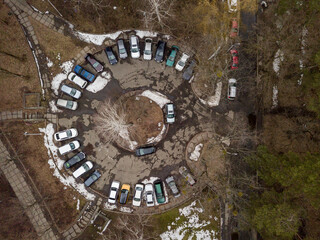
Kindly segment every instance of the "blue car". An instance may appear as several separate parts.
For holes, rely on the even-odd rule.
[[[93,82],[95,78],[95,75],[89,72],[79,65],[76,65],[74,69],[74,72],[78,74],[78,75],[82,77],[86,80],[90,82]]]

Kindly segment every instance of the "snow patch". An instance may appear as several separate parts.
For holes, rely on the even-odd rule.
[[[149,31],[145,31],[137,30],[135,31],[137,36],[141,38],[148,37],[156,37],[157,35],[157,33],[155,32]]]
[[[147,144],[156,143],[162,140],[163,134],[165,133],[166,127],[167,126],[163,125],[161,132],[155,137],[148,138],[147,140]]]
[[[126,207],[120,207],[119,211],[120,210],[122,212],[129,213],[133,212],[133,209]]]
[[[284,59],[284,55],[281,49],[278,49],[276,53],[275,54],[273,64],[273,69],[278,76],[280,69],[280,64]]]
[[[112,210],[117,208],[117,206],[115,205],[109,204],[111,203],[106,202],[104,206],[105,209]]]
[[[77,199],[77,204],[76,209],[79,210],[80,210],[80,201],[81,200]]]
[[[118,31],[114,33],[110,34],[93,34],[85,33],[77,31],[73,31],[74,35],[79,39],[85,42],[90,43],[97,45],[102,45],[104,41],[106,38],[110,38],[110,39],[114,40],[124,31]]]
[[[55,103],[55,100],[51,100],[49,103],[51,111],[52,112],[54,113],[63,112],[62,110],[58,109]]]
[[[145,185],[149,183],[153,184],[154,182],[155,181],[159,179],[158,177],[151,177],[148,179],[146,179],[141,182]]]
[[[61,183],[65,185],[73,188],[77,191],[88,200],[92,202],[95,198],[95,195],[92,194],[87,191],[84,185],[85,184],[80,184],[76,182],[73,176],[66,176],[60,173],[59,169],[61,169],[64,161],[61,160],[57,155],[57,148],[53,143],[53,135],[54,131],[52,122],[45,127],[47,128],[39,128],[39,131],[45,133],[44,136],[44,143],[48,150],[48,153],[49,157],[52,153],[53,159],[49,159],[48,162],[49,166],[54,170],[53,175],[59,179]],[[55,162],[53,160],[54,158]]]
[[[203,144],[201,143],[197,145],[194,150],[191,154],[189,158],[191,159],[189,160],[197,161],[198,161],[198,160],[200,156],[200,151],[202,150],[203,146]]]
[[[140,96],[142,96],[146,97],[150,99],[160,106],[160,108],[163,108],[164,105],[170,102],[170,100],[164,95],[158,92],[147,90],[143,92]]]
[[[47,61],[47,65],[50,69],[53,65],[53,62],[47,57],[46,58]]]
[[[221,98],[222,86],[222,82],[218,82],[216,85],[215,94],[216,95],[212,96],[209,97],[207,102],[210,107],[217,106],[218,106]]]
[[[273,103],[271,109],[272,107],[272,109],[277,107],[278,105],[278,89],[276,85],[274,85],[273,88],[273,92],[272,101]]]
[[[85,89],[93,93],[99,92],[100,90],[104,89],[105,86],[111,81],[111,77],[110,73],[106,72],[102,72],[100,77],[98,75],[94,82],[89,85],[89,86]]]
[[[57,96],[58,94],[58,92],[61,82],[67,79],[68,74],[72,71],[74,63],[74,61],[72,60],[70,61],[68,61],[61,64],[60,67],[62,69],[62,73],[57,74],[53,79],[51,83],[51,88]]]

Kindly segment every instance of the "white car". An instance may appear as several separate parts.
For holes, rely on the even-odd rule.
[[[144,185],[142,184],[136,184],[135,187],[135,192],[132,203],[134,205],[132,206],[137,206],[137,207],[141,206],[142,196],[143,191],[144,187]]]
[[[166,122],[170,124],[175,122],[175,118],[174,107],[173,103],[169,103],[165,105],[166,117]]]
[[[70,96],[76,99],[79,99],[81,96],[81,92],[78,90],[67,85],[62,85],[61,90],[61,91]]]
[[[183,53],[181,57],[177,63],[175,67],[176,70],[181,71],[182,71],[186,64],[186,63],[190,56],[186,55],[188,54]]]
[[[57,102],[57,106],[65,108],[71,110],[76,110],[78,106],[78,103],[74,101],[62,99],[58,99]]]
[[[118,193],[120,186],[120,182],[118,181],[113,181],[111,185],[108,201],[108,202],[113,204],[117,202],[116,201]]]
[[[152,58],[152,39],[150,38],[146,38],[145,41],[144,55],[143,56],[145,60],[151,60]]]
[[[236,96],[236,83],[237,83],[236,79],[232,78],[230,80],[229,78],[228,85],[228,99],[230,100],[234,100]]]
[[[131,35],[130,38],[130,47],[131,57],[134,58],[139,58],[140,56],[139,41],[137,36],[133,35]]]
[[[73,72],[71,72],[70,74],[69,72],[68,79],[76,84],[81,88],[83,89],[84,88],[87,86],[88,82],[83,79],[77,75]]]
[[[238,11],[237,10],[237,8],[238,0],[228,0],[228,5],[229,11],[230,13]]]
[[[147,183],[145,187],[146,197],[146,202],[148,207],[154,206],[155,205],[154,200],[154,191],[153,186],[150,182],[148,185]]]
[[[78,136],[78,132],[77,129],[73,128],[69,129],[68,129],[61,131],[60,131],[54,134],[54,139],[57,141],[62,141],[70,139],[75,137]]]
[[[91,161],[87,161],[75,171],[73,173],[74,178],[78,178],[79,177],[83,174],[89,171],[89,170],[93,168],[93,163]]]
[[[80,147],[80,142],[76,140],[75,140],[71,142],[69,142],[69,143],[58,148],[58,150],[60,154],[60,155],[64,155],[77,149]]]

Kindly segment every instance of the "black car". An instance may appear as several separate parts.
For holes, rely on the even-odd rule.
[[[155,57],[155,61],[159,63],[163,62],[164,58],[164,54],[166,45],[166,42],[159,40],[161,41],[158,41],[156,53]]]
[[[83,160],[83,158],[84,160],[86,156],[83,152],[79,152],[70,159],[64,163],[65,170],[66,169],[68,169],[77,163]]]
[[[102,64],[95,59],[93,55],[89,54],[87,54],[86,58],[85,58],[96,71],[97,73],[98,71],[98,73],[103,71],[103,69],[104,69]]]
[[[138,156],[142,156],[154,153],[156,150],[156,148],[152,146],[150,147],[143,147],[136,149],[136,155]]]
[[[197,63],[193,60],[188,67],[184,72],[183,75],[183,79],[187,81],[188,81],[192,78],[193,74],[193,70],[196,64]]]
[[[96,169],[96,171],[92,173],[90,177],[85,180],[84,184],[87,188],[88,187],[91,185],[101,177],[101,175]]]
[[[116,62],[118,62],[116,57],[114,53],[113,52],[111,47],[106,47],[105,52],[108,58],[110,64],[113,65],[118,63]]]

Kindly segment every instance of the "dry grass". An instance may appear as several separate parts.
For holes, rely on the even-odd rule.
[[[61,70],[58,65],[64,62],[68,61],[75,57],[83,48],[86,44],[80,41],[56,32],[48,28],[42,24],[30,17],[29,18],[30,22],[34,28],[35,33],[39,41],[41,47],[45,53],[48,57],[54,64],[51,70],[54,74],[61,72]]]
[[[82,199],[77,192],[70,189],[71,188],[64,189],[64,185],[55,177],[53,175],[53,170],[49,168],[48,161],[48,152],[43,143],[43,136],[30,136],[26,137],[22,134],[25,132],[32,133],[37,133],[39,132],[38,128],[44,128],[44,122],[40,123],[29,124],[22,122],[7,122],[3,124],[2,130],[6,133],[22,161],[28,170],[29,173],[46,202],[58,226],[63,229],[75,219],[75,217],[78,213],[76,209],[76,205],[77,201],[74,199]]]
[[[164,123],[163,118],[163,112],[155,102],[151,102],[149,98],[139,96],[137,99],[135,95],[131,97],[127,98],[123,105],[127,114],[127,122],[134,124],[130,129],[130,137],[136,141],[137,141],[139,145],[145,145],[148,138],[155,137],[161,132]],[[161,123],[161,126],[159,128],[158,123]]]
[[[40,83],[37,70],[33,56],[22,30],[14,15],[8,15],[9,9],[6,5],[0,2],[0,18],[9,24],[1,23],[0,34],[0,42],[6,44],[1,44],[0,51],[8,53],[18,57],[19,58],[23,58],[26,60],[19,60],[13,57],[0,53],[0,68],[8,71],[14,73],[26,76],[30,76],[28,80],[8,73],[0,72],[0,81],[1,85],[0,94],[0,111],[15,109],[21,109],[23,106],[23,92],[41,92]]]

